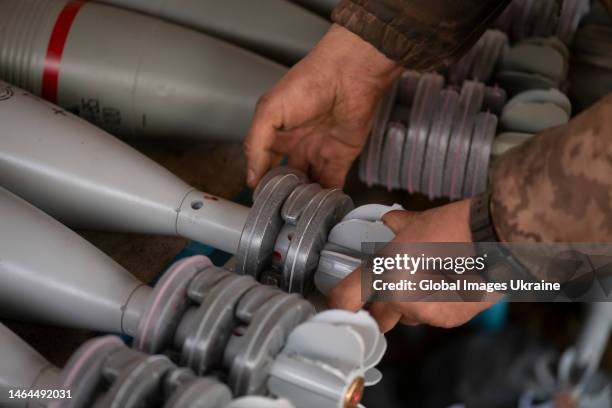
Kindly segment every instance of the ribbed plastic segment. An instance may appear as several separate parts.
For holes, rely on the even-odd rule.
[[[50,36],[58,15],[69,0],[0,0],[0,79],[31,91],[36,91],[41,81],[41,75]]]

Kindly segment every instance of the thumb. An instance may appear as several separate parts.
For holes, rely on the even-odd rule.
[[[393,231],[396,235],[405,228],[412,223],[412,221],[421,213],[412,211],[400,210],[396,210],[388,212],[384,215],[382,219],[383,223]]]
[[[354,311],[361,309],[364,303],[361,298],[361,280],[362,268],[359,267],[346,277],[334,288],[332,290],[329,295],[328,304],[330,308]]]

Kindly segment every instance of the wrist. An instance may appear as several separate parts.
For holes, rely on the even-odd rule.
[[[373,46],[349,30],[337,24],[332,24],[331,28],[313,50],[312,54],[319,57],[335,66],[336,73],[340,73],[345,77],[355,81],[365,83],[384,90],[396,79],[400,76],[405,69],[394,61],[388,58]]]
[[[499,239],[493,223],[490,209],[491,195],[489,191],[475,196],[470,201],[470,210],[469,221],[471,234],[473,242],[499,242]]]
[[[471,242],[470,219],[470,212],[471,200],[465,199],[466,200],[457,201],[448,205],[448,206],[452,208],[452,211],[450,215],[452,219],[456,220],[454,228],[459,237],[463,239],[455,241],[462,242]]]

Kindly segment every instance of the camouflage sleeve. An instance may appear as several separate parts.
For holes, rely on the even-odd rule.
[[[437,69],[447,65],[458,59],[470,48],[510,2],[509,0],[342,0],[331,16],[335,22],[345,27],[376,47],[389,58],[410,69],[425,71]]]
[[[574,118],[568,124],[545,131],[524,144],[507,152],[496,163],[491,180],[492,190],[491,213],[496,230],[502,241],[573,242],[612,242],[612,93],[598,103]]]

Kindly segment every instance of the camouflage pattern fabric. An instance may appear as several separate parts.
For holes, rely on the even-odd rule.
[[[550,129],[536,136],[528,142],[509,151],[497,161],[492,177],[492,195],[491,212],[498,235],[504,241],[569,242],[612,242],[612,95],[609,95],[565,125]]]
[[[451,63],[466,53],[511,1],[508,0],[342,0],[333,12],[332,19],[373,45],[389,58],[413,70],[428,71],[438,69]]]

